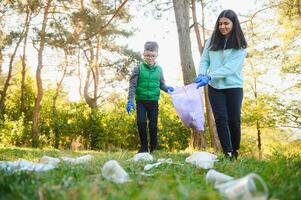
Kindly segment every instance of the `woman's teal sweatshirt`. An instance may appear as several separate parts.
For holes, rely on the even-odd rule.
[[[216,89],[239,88],[243,88],[243,83],[242,68],[244,60],[246,56],[246,49],[229,49],[214,51],[209,50],[210,39],[205,43],[205,47],[201,59],[199,67],[199,74],[204,75],[209,75],[211,78],[209,85]]]

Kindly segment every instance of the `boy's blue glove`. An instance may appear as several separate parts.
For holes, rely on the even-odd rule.
[[[132,112],[131,111],[135,109],[135,108],[134,104],[132,100],[129,100],[127,103],[126,110],[128,114]]]
[[[167,86],[167,91],[169,92],[173,92],[174,90],[174,88],[170,86]]]
[[[200,87],[202,87],[208,84],[208,83],[211,78],[210,76],[206,75],[200,75],[195,79],[195,83],[199,84],[197,85],[197,89]]]

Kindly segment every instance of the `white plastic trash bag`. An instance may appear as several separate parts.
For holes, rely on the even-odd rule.
[[[185,125],[187,127],[195,129],[197,131],[204,131],[204,111],[203,96],[201,90],[202,89],[197,89],[197,84],[193,83],[182,87],[176,88],[175,88],[174,92],[170,93],[173,103],[174,106],[177,113],[180,117],[182,121]]]
[[[194,152],[191,156],[187,157],[185,161],[188,163],[191,163],[197,166],[198,167],[205,169],[208,169],[213,168],[214,164],[217,160],[216,161],[217,156],[213,154],[206,152]]]
[[[89,155],[84,155],[86,156],[77,157],[79,158],[62,157],[62,160],[68,162],[73,163],[71,164],[76,164],[85,163],[92,160],[93,156]]]
[[[151,154],[147,153],[139,153],[135,154],[133,158],[131,159],[136,162],[139,161],[153,161],[153,158]]]
[[[102,169],[102,173],[103,177],[116,183],[124,183],[130,180],[129,177],[129,176],[126,171],[122,168],[116,160],[110,160],[105,163]]]

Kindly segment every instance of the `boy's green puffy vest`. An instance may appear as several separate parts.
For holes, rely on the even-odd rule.
[[[145,63],[141,63],[139,66],[139,76],[137,84],[135,100],[159,100],[160,94],[160,83],[161,71],[161,67],[157,65],[153,67],[148,67],[150,66]]]

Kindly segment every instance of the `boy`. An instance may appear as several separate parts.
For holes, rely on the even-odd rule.
[[[158,55],[158,43],[151,41],[149,41],[144,44],[144,51],[143,53],[144,61],[135,67],[130,78],[130,82],[128,96],[128,100],[126,109],[129,114],[135,108],[133,100],[135,96],[137,111],[137,123],[141,147],[137,153],[148,152],[147,124],[147,118],[149,123],[148,124],[150,139],[150,151],[151,153],[157,149],[157,132],[158,110],[158,102],[160,95],[160,89],[166,92],[173,92],[175,88],[166,85],[161,67],[156,63],[156,59]]]

